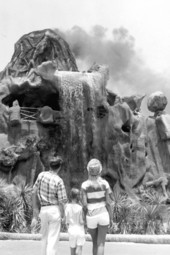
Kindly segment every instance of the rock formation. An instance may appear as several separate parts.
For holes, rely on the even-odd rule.
[[[1,74],[1,78],[8,76],[17,77],[21,77],[25,76],[29,73],[30,69],[39,66],[40,64],[49,60],[55,64],[56,69],[61,70],[78,71],[76,63],[67,43],[56,33],[53,30],[47,29],[40,31],[32,32],[23,36],[16,42],[15,46],[15,50],[10,62],[5,69]]]
[[[169,183],[170,163],[170,147],[169,149],[170,143],[170,115],[165,112],[165,108],[168,102],[166,96],[162,92],[158,91],[150,95],[148,99],[148,109],[154,113],[154,115],[147,118],[146,122],[147,126],[148,148],[148,165],[147,163],[148,168],[144,179],[144,183],[148,186],[152,185],[153,186],[157,186],[161,187],[164,195],[167,196],[166,189]]]
[[[15,51],[9,64],[0,74],[0,137],[1,141],[0,148],[0,176],[10,182],[18,175],[27,183],[33,184],[39,172],[48,169],[47,158],[49,153],[56,153],[63,157],[65,170],[61,173],[68,189],[75,182],[81,183],[86,177],[87,173],[86,168],[87,163],[93,156],[101,160],[103,167],[103,177],[109,180],[111,187],[117,182],[127,190],[165,176],[165,173],[169,173],[169,141],[164,141],[159,138],[156,113],[152,118],[145,118],[140,112],[140,107],[144,96],[137,95],[123,98],[106,89],[109,73],[107,67],[95,64],[86,72],[79,72],[74,57],[69,48],[68,44],[55,32],[51,30],[42,30],[25,35],[15,44]],[[153,112],[158,104],[159,112],[164,110],[159,102],[163,102],[163,108],[167,104],[166,99],[161,95],[158,100],[152,95],[148,102],[148,108]],[[14,104],[17,100],[19,106],[14,109]],[[15,121],[11,121],[11,116],[15,117]]]

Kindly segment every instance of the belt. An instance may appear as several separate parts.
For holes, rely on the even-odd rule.
[[[44,204],[46,205],[41,205],[41,207],[52,206],[58,206],[58,204]]]

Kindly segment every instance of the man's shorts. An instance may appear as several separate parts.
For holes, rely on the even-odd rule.
[[[108,212],[106,208],[102,208],[101,213],[100,210],[96,213],[98,214],[92,215],[89,216],[88,214],[86,217],[87,223],[87,227],[90,229],[94,229],[98,227],[98,225],[103,226],[108,226],[110,221]]]
[[[83,246],[85,242],[85,234],[84,227],[82,226],[69,226],[68,232],[69,238],[70,247],[73,248],[75,248],[77,246]]]

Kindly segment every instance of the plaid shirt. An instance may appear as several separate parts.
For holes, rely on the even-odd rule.
[[[38,190],[37,191],[38,196],[41,206],[56,205],[57,205],[60,203],[66,203],[67,201],[67,197],[65,187],[63,181],[56,173],[51,171],[46,171],[48,172],[41,172],[38,176],[33,188]]]

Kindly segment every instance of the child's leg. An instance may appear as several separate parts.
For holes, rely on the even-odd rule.
[[[93,255],[97,255],[97,243],[98,233],[98,229],[97,228],[93,229],[88,228],[88,231],[92,238],[93,248]]]
[[[104,255],[104,250],[105,244],[106,234],[108,229],[108,225],[104,226],[100,226],[99,224],[98,228],[98,232],[97,243],[97,255]]]
[[[75,254],[78,255],[82,255],[82,248],[84,247],[80,246],[78,246],[77,245]]]
[[[76,255],[76,248],[71,248],[70,246],[71,255]]]
[[[70,232],[70,228],[68,232],[69,236],[69,242],[71,255],[76,255],[76,239],[74,233]]]

